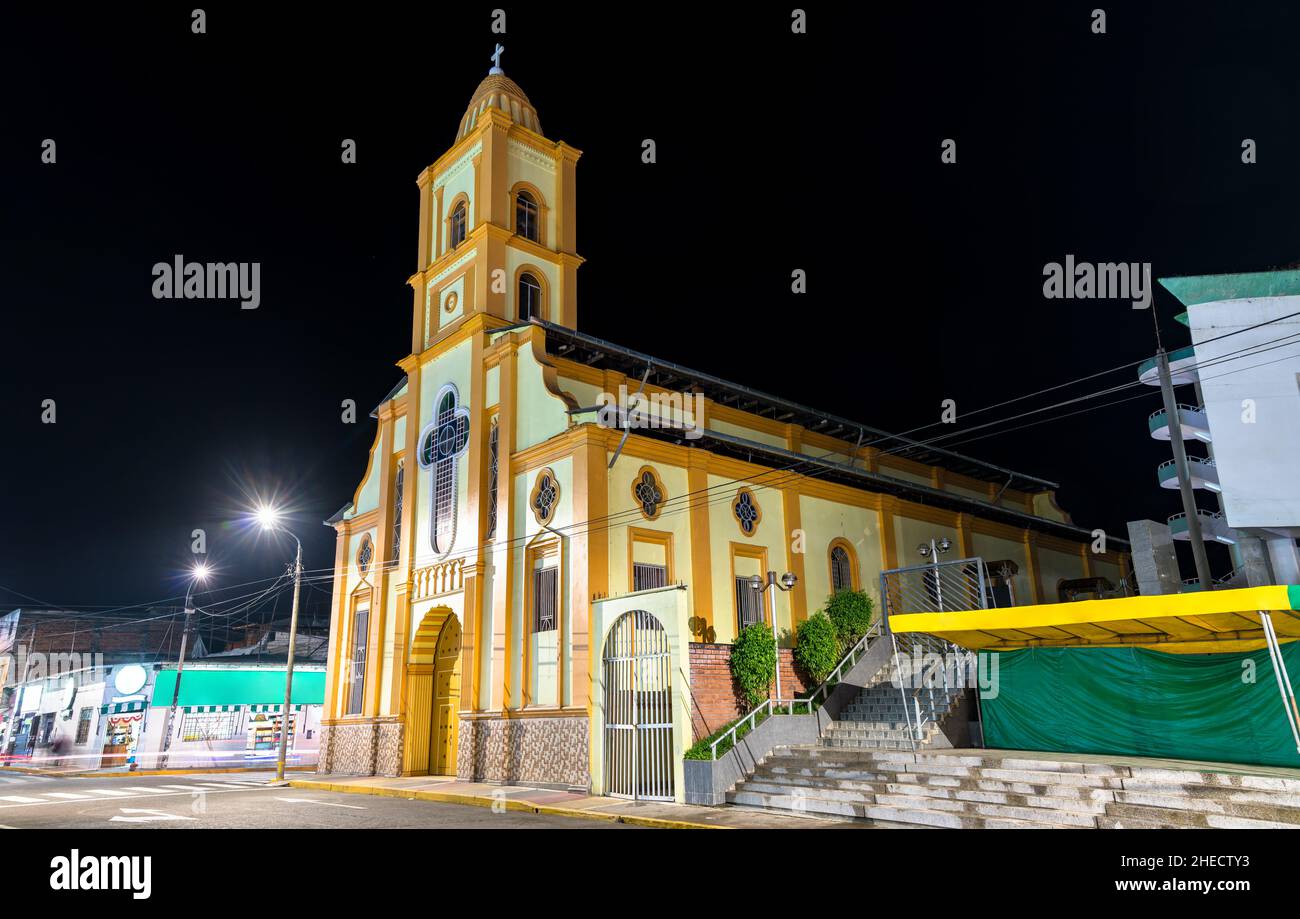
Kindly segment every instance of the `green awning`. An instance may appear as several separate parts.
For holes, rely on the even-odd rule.
[[[223,669],[219,670],[185,669],[181,678],[179,706],[257,705],[283,705],[285,690],[285,673],[283,669],[255,670]],[[296,704],[323,704],[325,680],[324,671],[294,671],[292,701]],[[166,707],[171,704],[176,678],[175,669],[164,669],[158,675],[151,704],[155,707]]]

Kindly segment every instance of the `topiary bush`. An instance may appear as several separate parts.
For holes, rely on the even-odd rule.
[[[834,625],[839,642],[839,651],[845,652],[862,637],[870,629],[874,608],[873,599],[863,590],[842,590],[827,598],[825,612]]]
[[[776,659],[776,644],[773,632],[763,623],[754,623],[741,630],[733,642],[730,658],[730,669],[741,690],[748,707],[754,708],[768,698],[769,689],[775,677]]]
[[[799,624],[797,631],[797,642],[794,652],[794,659],[817,686],[823,683],[837,664],[840,656],[840,642],[835,624],[824,612],[817,612]]]

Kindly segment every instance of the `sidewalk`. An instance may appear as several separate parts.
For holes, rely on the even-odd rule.
[[[497,808],[587,819],[613,821],[648,827],[686,829],[777,829],[868,828],[856,821],[774,814],[734,807],[708,807],[656,802],[641,802],[524,786],[510,786],[460,781],[453,777],[392,777],[320,775],[294,779],[288,784],[297,788],[386,796]]]

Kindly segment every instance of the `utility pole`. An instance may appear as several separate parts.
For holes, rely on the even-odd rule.
[[[172,699],[165,724],[162,749],[157,765],[159,769],[166,767],[173,734],[181,684],[181,680],[189,638],[193,631],[194,609],[191,600],[194,583],[207,577],[207,567],[196,564],[185,600],[185,622],[180,647]]]
[[[1167,352],[1161,347],[1157,353],[1157,363],[1164,408],[1168,424],[1181,496],[1198,579],[1202,590],[1208,591],[1214,588],[1188,468],[1187,458],[1181,430],[1181,421],[1175,399]]]
[[[291,727],[291,705],[292,681],[299,610],[299,598],[302,568],[302,545],[295,537],[297,544],[297,551],[294,568],[294,587],[289,640],[287,657],[285,697],[282,715],[276,771],[276,782],[284,782],[284,777],[288,738]]]

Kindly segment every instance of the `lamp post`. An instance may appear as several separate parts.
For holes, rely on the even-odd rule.
[[[948,552],[952,546],[951,540],[946,537],[936,539],[932,538],[928,544],[922,544],[918,546],[918,552],[924,558],[933,559],[936,600],[939,612],[943,610],[943,603],[941,579],[939,571],[939,554]]]
[[[280,514],[274,507],[262,506],[257,511],[256,518],[263,530],[284,532],[293,538],[297,546],[294,567],[294,587],[286,668],[286,682],[278,749],[275,782],[282,783],[284,778],[288,739],[291,723],[290,719],[293,670],[297,631],[302,564],[302,545],[297,536],[280,522]]]
[[[762,594],[772,587],[776,587],[783,591],[789,591],[794,587],[798,579],[792,572],[785,572],[778,581],[775,571],[767,571],[766,576],[766,583],[760,575],[753,575],[750,579],[750,586]],[[776,681],[776,697],[780,700],[781,694],[779,645],[777,641],[775,591],[769,595],[770,605],[770,612],[776,655],[775,677]]]
[[[209,571],[205,563],[199,562],[194,565],[185,598],[185,620],[178,659],[172,700],[167,717],[163,740],[162,754],[159,758],[157,768],[165,768],[174,730],[182,676],[188,642],[193,629],[194,610],[191,600],[195,583],[206,581]]]

